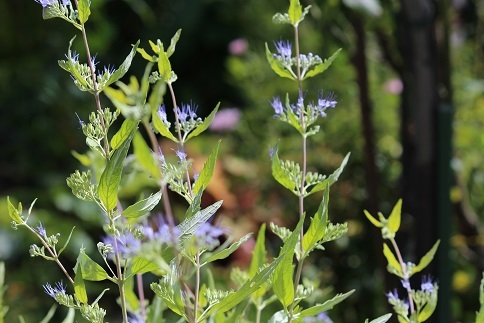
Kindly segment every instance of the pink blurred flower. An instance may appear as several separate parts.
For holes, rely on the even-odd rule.
[[[229,131],[235,129],[237,126],[241,116],[241,111],[236,108],[229,108],[218,111],[216,115],[209,128],[213,131],[222,131],[220,132]]]
[[[228,50],[230,54],[234,55],[239,56],[243,54],[247,51],[248,47],[248,42],[246,39],[242,38],[237,38],[233,40],[228,44]]]
[[[403,84],[401,80],[396,78],[395,78],[387,81],[384,85],[384,89],[388,92],[394,94],[400,94],[403,90]]]

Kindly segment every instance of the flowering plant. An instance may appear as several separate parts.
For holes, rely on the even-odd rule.
[[[299,162],[279,159],[279,142],[270,151],[272,174],[276,181],[295,195],[299,203],[297,226],[291,229],[271,223],[269,228],[283,241],[279,254],[269,258],[265,245],[266,223],[258,231],[250,266],[246,269],[233,268],[230,276],[232,289],[216,283],[209,264],[228,257],[251,236],[251,232],[235,242],[229,237],[222,244],[220,238],[228,232],[212,221],[222,204],[220,200],[202,209],[201,202],[202,196],[214,173],[220,142],[216,144],[201,170],[197,173],[187,152],[188,142],[208,129],[216,115],[219,105],[204,119],[198,116],[196,103],[178,105],[174,85],[177,78],[170,61],[181,35],[180,29],[166,46],[161,40],[149,41],[150,51],[140,47],[140,41],[135,43],[120,66],[99,68],[99,64],[91,54],[85,26],[91,13],[89,0],[35,0],[42,5],[44,19],[57,17],[69,22],[80,31],[87,58],[83,62],[80,55],[71,50],[74,38],[70,41],[65,59],[58,62],[60,67],[69,73],[78,89],[94,96],[96,108],[87,121],[79,121],[89,149],[88,153],[75,155],[86,170],[77,170],[67,178],[67,184],[78,199],[95,204],[103,217],[105,234],[96,245],[102,262],[98,263],[81,248],[74,268],[70,270],[63,265],[61,256],[70,240],[72,231],[59,249],[60,234],[49,234],[42,223],[32,226],[28,223],[34,204],[24,214],[21,202],[15,207],[8,197],[8,209],[14,229],[25,227],[39,239],[40,245],[32,244],[29,255],[55,262],[65,275],[66,282],[44,283],[45,293],[70,310],[65,322],[74,322],[76,311],[89,322],[104,322],[107,312],[98,305],[107,288],[93,299],[86,286],[86,281],[113,283],[119,291],[120,318],[124,322],[186,321],[191,322],[261,322],[263,316],[269,318],[269,322],[332,322],[326,312],[351,295],[353,290],[323,300],[311,298],[320,287],[309,279],[303,279],[304,262],[314,250],[324,250],[324,244],[342,237],[347,231],[347,223],[332,223],[329,218],[329,188],[337,181],[348,161],[349,154],[341,161],[341,166],[328,176],[307,170],[308,138],[319,133],[321,127],[315,123],[337,105],[335,93],[320,91],[312,102],[304,90],[303,81],[326,71],[340,51],[324,60],[317,55],[299,53],[299,26],[309,11],[310,6],[303,8],[298,0],[290,0],[288,12],[273,16],[273,22],[292,26],[295,32],[294,43],[282,40],[274,44],[275,54],[266,43],[266,58],[276,75],[295,81],[296,100],[288,94],[283,98],[276,96],[271,101],[276,119],[292,126],[301,136],[301,158]],[[410,303],[415,302],[417,309],[409,316],[403,312],[407,303],[400,301],[396,293],[387,294],[398,316],[406,321],[431,315],[436,302],[436,285],[427,279],[423,282],[421,291],[413,291],[409,286],[410,268],[422,270],[432,258],[432,254],[415,267],[391,261],[392,269],[401,275],[409,295]],[[157,189],[139,191],[140,199],[132,204],[119,200],[119,190],[128,185],[126,177],[147,176]],[[141,79],[131,75],[128,84],[119,81],[127,72],[138,52],[147,63]],[[322,192],[321,202],[315,214],[307,222],[305,198]],[[168,191],[179,194],[188,204],[182,215],[174,214]],[[142,279],[147,272],[156,275],[159,281],[149,284],[155,298],[146,299]],[[165,156],[157,135],[175,143],[174,154]],[[369,217],[371,221],[394,235],[396,220],[386,222]],[[102,107],[100,97],[104,92],[117,110]],[[386,322],[392,314],[387,314],[371,322]],[[120,127],[114,130],[115,122],[121,115],[124,119]],[[156,216],[155,210],[162,206],[164,216]]]

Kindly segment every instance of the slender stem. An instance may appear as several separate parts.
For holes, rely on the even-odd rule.
[[[118,250],[118,242],[115,235],[114,239],[115,260],[117,275],[117,282],[120,295],[121,305],[123,320],[124,323],[128,323],[127,310],[125,295],[124,286],[124,276],[122,271],[121,260]],[[110,223],[113,228],[114,226],[114,221],[112,215],[112,211],[110,215],[109,213]]]
[[[30,227],[29,225],[25,224],[26,227],[38,237],[41,242],[54,259],[54,260],[63,272],[70,282],[72,284],[74,284],[74,281],[68,273],[67,271],[60,261],[59,261],[57,253],[56,254],[55,250],[56,249],[52,250],[42,236],[38,234],[35,230]]]
[[[107,138],[107,128],[104,119],[102,115],[102,110],[98,86],[96,78],[95,70],[90,51],[89,44],[87,39],[87,35],[84,23],[81,23],[81,31],[86,52],[88,58],[87,63],[90,69],[92,82],[93,82],[93,87],[95,100],[97,109],[100,113],[100,118],[101,124],[104,130],[104,148],[106,156],[109,156],[109,146]],[[75,0],[76,9],[78,10],[78,0]]]
[[[394,248],[399,262],[402,270],[402,273],[404,277],[404,281],[408,283],[409,279],[406,269],[406,266],[404,262],[397,244],[394,238],[391,238],[390,240]],[[412,315],[415,311],[413,299],[411,292],[407,290],[410,306],[410,311]]]
[[[306,182],[305,180],[307,169],[307,139],[305,133],[302,136],[302,166],[301,181],[299,191],[299,217],[302,218],[304,213],[304,208],[305,186]],[[303,98],[303,94],[301,71],[299,42],[298,27],[294,25],[295,37],[296,61],[296,71],[298,86],[298,100]],[[296,299],[298,285],[301,278],[304,259],[304,249],[302,244],[304,233],[304,228],[302,225],[299,234],[300,258],[298,262],[296,273],[294,280],[294,297]],[[295,299],[289,307],[289,323],[291,323],[293,318],[293,313],[296,303]],[[301,108],[300,117],[301,127],[306,130],[304,109],[302,106]]]
[[[259,297],[257,301],[257,306],[256,319],[256,323],[260,323],[262,309],[264,308],[261,305],[261,298]]]
[[[137,285],[138,289],[139,301],[141,309],[141,314],[143,319],[146,320],[146,316],[145,299],[144,291],[143,286],[143,281],[142,274],[138,274],[136,275],[137,279]]]
[[[172,84],[168,82],[168,85],[171,95],[173,103],[173,107],[175,115],[175,120],[177,133],[180,145],[183,150],[185,146],[184,141],[184,140],[181,133],[181,123],[180,123],[178,114],[177,107],[176,99]],[[186,173],[186,178],[188,185],[190,196],[193,196],[193,194],[191,182],[189,173],[187,168]]]
[[[197,250],[196,257],[196,283],[195,296],[194,315],[194,322],[197,322],[198,309],[199,299],[200,279],[200,252],[201,251]]]

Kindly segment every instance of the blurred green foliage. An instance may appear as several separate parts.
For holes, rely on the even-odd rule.
[[[224,197],[223,223],[232,226],[235,237],[256,229],[259,223],[270,221],[296,222],[290,210],[297,210],[296,202],[271,179],[268,151],[281,137],[285,139],[281,150],[285,158],[297,160],[298,140],[292,138],[289,130],[272,119],[273,111],[269,103],[273,96],[296,92],[291,82],[279,79],[269,68],[264,53],[264,42],[273,50],[273,41],[289,38],[288,30],[271,22],[273,13],[286,9],[287,2],[272,0],[145,0],[95,0],[93,6],[88,35],[92,51],[101,65],[119,65],[131,45],[140,39],[143,46],[150,39],[168,40],[180,27],[184,31],[172,63],[180,81],[174,83],[180,102],[197,101],[203,116],[221,100],[221,108],[236,107],[243,113],[235,131],[213,133],[195,141],[191,148],[194,155],[206,155],[214,142],[222,136],[220,170],[216,175],[217,185],[209,191],[215,198]],[[69,151],[85,152],[86,148],[75,112],[84,120],[94,107],[92,98],[76,89],[68,75],[58,67],[57,60],[64,59],[68,42],[77,30],[59,21],[42,21],[41,6],[33,1],[2,1],[0,5],[0,136],[2,140],[0,155],[0,196],[15,196],[27,205],[38,196],[33,220],[42,221],[49,232],[59,232],[66,238],[73,224],[77,227],[66,255],[72,266],[81,243],[89,250],[102,234],[94,227],[101,220],[98,212],[91,205],[73,198],[64,180],[78,165]],[[337,222],[349,221],[349,238],[338,241],[316,262],[306,268],[306,274],[319,279],[327,291],[356,289],[356,293],[330,315],[335,322],[359,322],[368,317],[375,317],[385,312],[383,283],[384,267],[375,265],[375,249],[362,212],[367,194],[364,189],[363,144],[355,73],[350,62],[354,41],[347,14],[349,9],[339,0],[306,2],[312,6],[309,19],[301,26],[302,52],[311,51],[325,59],[342,46],[343,51],[322,79],[308,80],[306,98],[317,99],[317,90],[334,91],[340,103],[321,125],[324,134],[314,137],[310,144],[309,163],[323,173],[332,173],[348,150],[352,152],[350,163],[332,192],[330,216]],[[453,78],[456,105],[455,124],[455,168],[467,189],[470,202],[482,219],[484,212],[484,168],[483,164],[484,78],[475,67],[478,56],[478,43],[470,31],[453,48]],[[381,180],[379,191],[382,212],[387,214],[398,197],[401,147],[399,140],[399,81],[381,53],[377,41],[370,36],[367,51],[377,144],[377,164]],[[5,302],[10,308],[7,317],[14,321],[20,313],[29,322],[44,316],[51,304],[41,288],[42,283],[56,281],[59,273],[37,258],[28,258],[28,246],[35,241],[24,232],[11,232],[3,197],[0,202],[0,257],[6,262],[8,287]],[[454,285],[454,315],[464,321],[470,321],[478,307],[477,289],[480,272],[455,247],[452,254],[455,266]],[[383,23],[391,35],[393,15],[387,12],[370,23]],[[128,74],[142,75],[144,65],[137,56]],[[466,30],[484,22],[471,18]],[[244,258],[234,258],[233,263],[243,266]],[[403,228],[418,224],[403,221]],[[277,243],[273,242],[273,254],[277,254]],[[79,41],[75,46],[83,56]],[[310,210],[318,207],[316,199]]]

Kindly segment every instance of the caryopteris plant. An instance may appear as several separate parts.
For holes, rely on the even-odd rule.
[[[272,69],[280,76],[294,81],[295,100],[290,94],[272,99],[276,119],[290,124],[301,137],[301,160],[297,162],[279,159],[279,143],[271,151],[272,173],[277,182],[294,194],[298,200],[297,225],[292,229],[270,224],[271,230],[283,240],[278,257],[267,257],[264,223],[259,230],[250,265],[246,270],[234,268],[230,276],[232,281],[222,284],[214,279],[210,266],[212,262],[226,258],[250,237],[250,233],[235,242],[230,237],[221,245],[219,238],[225,231],[211,221],[223,202],[219,200],[206,208],[201,208],[201,198],[214,173],[220,142],[216,144],[199,173],[194,170],[187,148],[190,140],[204,132],[214,119],[218,106],[204,119],[197,116],[197,104],[178,104],[174,84],[177,78],[170,61],[181,35],[180,29],[166,45],[161,40],[149,41],[149,49],[141,49],[137,40],[119,68],[101,67],[90,52],[89,41],[85,26],[91,13],[89,0],[35,0],[42,5],[44,19],[59,17],[73,25],[79,32],[85,51],[84,56],[71,50],[75,37],[70,41],[65,59],[58,62],[61,68],[68,72],[79,89],[94,96],[95,108],[88,121],[79,121],[89,149],[85,154],[74,154],[85,168],[73,172],[66,180],[76,198],[96,205],[103,220],[104,235],[97,244],[100,264],[88,255],[89,250],[81,248],[74,268],[66,268],[60,259],[74,231],[66,238],[51,232],[41,223],[33,225],[28,223],[34,203],[25,213],[20,202],[17,207],[8,199],[8,210],[14,229],[24,227],[35,235],[40,243],[30,246],[30,255],[54,262],[66,277],[54,283],[45,282],[44,291],[61,305],[70,309],[64,322],[74,322],[79,315],[89,322],[104,322],[108,313],[98,304],[108,288],[114,288],[119,294],[120,316],[110,312],[108,317],[124,322],[261,322],[263,317],[269,318],[269,322],[331,322],[326,312],[352,294],[354,290],[339,294],[330,299],[311,301],[318,285],[302,275],[304,263],[313,251],[322,252],[325,243],[339,238],[347,232],[347,224],[335,224],[330,221],[328,211],[330,187],[337,181],[348,161],[349,154],[344,157],[340,167],[328,176],[308,171],[308,139],[319,133],[321,127],[315,123],[338,103],[333,92],[317,92],[312,102],[304,90],[303,80],[322,74],[337,56],[340,50],[324,61],[317,55],[299,53],[299,27],[310,7],[303,8],[298,0],[291,0],[287,13],[274,15],[273,22],[291,25],[294,31],[294,50],[291,41],[276,41],[274,54],[266,47],[266,55]],[[412,291],[408,280],[412,274],[424,268],[432,258],[436,247],[416,266],[396,261],[386,245],[385,250],[392,272],[401,276],[408,291],[411,315],[404,314],[405,302],[400,303],[399,320],[427,319],[435,306],[437,285],[426,279],[423,291]],[[150,184],[138,192],[139,199],[133,203],[120,200],[118,192],[128,185],[126,179],[140,177],[149,178]],[[127,72],[138,52],[147,63],[144,74],[139,78],[131,76],[127,84],[119,81]],[[372,220],[396,248],[393,238],[398,226],[392,212],[391,220]],[[173,214],[168,191],[179,194],[187,203],[183,214]],[[306,215],[305,202],[307,197],[318,193],[322,195],[318,210],[310,217]],[[146,299],[142,280],[147,272],[156,275],[159,281],[150,285],[155,298]],[[175,152],[166,156],[159,144],[159,136],[173,142]],[[102,282],[104,291],[97,295],[87,291],[86,281]],[[102,106],[100,98],[103,93],[109,98],[115,109]],[[387,322],[388,314],[371,322]],[[123,120],[118,128],[115,121],[122,116]],[[163,216],[156,216],[158,208],[163,211]]]
[[[388,272],[399,277],[407,295],[400,299],[397,289],[386,294],[388,301],[392,306],[398,318],[399,322],[412,322],[410,323],[424,322],[430,318],[436,308],[438,295],[438,284],[429,276],[423,276],[420,285],[420,289],[413,288],[411,284],[410,279],[413,275],[425,269],[432,261],[439,245],[440,241],[439,239],[430,250],[422,258],[417,265],[411,262],[404,262],[399,248],[395,240],[395,236],[400,227],[401,218],[402,200],[399,200],[387,219],[382,213],[378,212],[378,220],[365,210],[364,214],[372,224],[381,229],[382,236],[384,240],[389,240],[394,251],[385,243],[383,243],[383,253],[388,262],[387,268]]]

